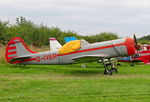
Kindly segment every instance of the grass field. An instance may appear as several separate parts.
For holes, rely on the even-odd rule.
[[[150,66],[146,65],[139,64],[131,68],[129,64],[122,63],[123,65],[119,67],[119,73],[115,73],[111,76],[103,75],[103,68],[98,68],[99,66],[101,67],[103,66],[96,63],[89,63],[87,68],[80,68],[80,64],[68,65],[32,65],[24,67],[25,66],[16,66],[4,64],[0,64],[0,102],[150,102]]]

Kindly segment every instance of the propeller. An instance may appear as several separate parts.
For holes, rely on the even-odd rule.
[[[134,45],[138,52],[141,48],[140,44],[139,44],[135,34],[133,36],[135,44],[136,45]]]
[[[136,37],[134,33],[134,40],[136,47],[138,44],[138,42]]]

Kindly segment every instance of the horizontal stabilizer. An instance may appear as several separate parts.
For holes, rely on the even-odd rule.
[[[30,56],[22,56],[20,57],[15,57],[10,60],[11,63],[13,63],[17,61],[25,60],[31,58]]]

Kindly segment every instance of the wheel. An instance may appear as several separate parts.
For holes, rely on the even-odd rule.
[[[108,69],[105,69],[104,72],[105,75],[112,75],[112,71]]]
[[[118,70],[116,68],[113,68],[109,69],[113,72],[119,73],[118,72]]]
[[[117,63],[117,66],[121,66],[121,64],[119,63]]]

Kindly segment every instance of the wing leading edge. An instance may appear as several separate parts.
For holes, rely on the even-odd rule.
[[[99,58],[106,58],[111,57],[109,55],[105,54],[97,54],[93,55],[86,55],[78,56],[71,59],[74,60],[76,63],[87,62],[97,61],[101,59]]]

